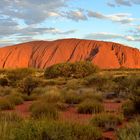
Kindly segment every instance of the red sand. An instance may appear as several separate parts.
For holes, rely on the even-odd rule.
[[[89,121],[93,116],[94,115],[86,114],[78,114],[76,110],[76,108],[72,107],[70,107],[67,111],[63,112],[61,112],[60,116],[60,120],[69,121],[75,122],[78,123],[88,123]]]
[[[69,39],[61,39],[63,40],[49,41],[35,41],[16,45],[2,48],[0,48],[0,68],[19,68],[28,67],[41,68],[45,68],[51,65],[64,62],[72,62],[84,60],[88,60],[99,66],[101,68],[117,68],[121,67],[136,68],[140,68],[140,51],[137,49],[125,46],[117,43],[98,41],[91,40]]]
[[[3,112],[8,112],[6,111],[10,112],[14,112],[17,113],[17,114],[22,116],[23,117],[29,117],[30,115],[29,108],[32,103],[32,101],[27,101],[23,103],[24,104],[18,105],[16,106],[14,110],[7,110]]]
[[[76,110],[76,108],[72,107],[70,107],[67,111],[61,112],[60,113],[60,120],[68,121],[73,122],[88,124],[91,118],[95,116],[94,115],[86,114],[78,114]],[[14,112],[20,115],[25,118],[30,116],[29,108],[32,103],[32,101],[28,101],[24,102],[24,104],[16,106],[14,110],[8,110],[8,112]],[[114,103],[110,101],[106,101],[104,104],[105,108],[105,110],[108,110],[115,113],[118,111],[120,111],[121,103]],[[110,140],[116,140],[116,137],[114,132],[112,131],[107,131],[109,132],[105,132],[104,131],[103,136],[106,138]],[[119,126],[119,128],[121,127],[123,126]],[[126,122],[123,123],[126,124]]]

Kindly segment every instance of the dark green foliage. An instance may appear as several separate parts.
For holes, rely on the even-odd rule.
[[[12,86],[17,86],[17,85],[19,81],[24,79],[24,78],[34,74],[35,71],[32,69],[27,68],[29,69],[26,68],[19,68],[21,69],[16,69],[7,71],[7,77],[9,81],[9,84]]]
[[[126,101],[128,102],[123,103],[122,107],[123,113],[125,117],[132,117],[136,112],[136,110],[134,104],[131,100]]]
[[[93,73],[96,73],[98,70],[98,68],[91,63],[89,62],[76,62],[74,63],[63,63],[54,65],[46,69],[44,74],[46,78],[50,78],[65,77],[70,77],[81,78],[89,75]]]
[[[117,125],[121,124],[123,120],[123,117],[115,114],[101,113],[102,114],[98,114],[92,118],[94,119],[91,120],[91,124],[92,122],[93,126],[97,126],[103,128],[105,130],[113,130],[117,128]]]
[[[104,111],[104,107],[103,106],[100,102],[94,100],[90,100],[88,99],[79,104],[77,109],[78,113],[87,114],[92,114],[99,113]]]
[[[0,78],[0,86],[8,86],[8,79],[6,78]]]
[[[134,113],[140,113],[140,88],[138,88],[134,90],[132,96],[131,94],[130,100],[133,102],[134,106],[136,112]]]
[[[22,92],[26,93],[29,97],[30,96],[33,90],[37,87],[39,83],[38,79],[34,78],[30,76],[26,78],[20,83],[20,87],[22,91]]]

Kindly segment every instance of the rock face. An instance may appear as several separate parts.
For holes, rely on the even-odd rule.
[[[44,68],[59,63],[66,62],[70,62],[81,61],[85,60],[93,62],[93,63],[101,68],[118,68],[122,67],[133,68],[140,68],[140,51],[137,49],[121,45],[116,43],[99,41],[90,40],[70,39],[61,39],[63,40],[49,41],[37,41],[29,42],[17,45],[0,48],[0,68],[21,68],[25,67]]]

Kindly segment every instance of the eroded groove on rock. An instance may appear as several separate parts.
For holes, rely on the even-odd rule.
[[[11,46],[2,48],[0,48],[0,68],[19,68],[28,67],[41,68],[45,68],[52,65],[63,62],[73,62],[83,60],[87,61],[87,60],[92,62],[96,65],[97,65],[101,68],[117,68],[121,67],[134,68],[140,68],[140,51],[137,49],[122,45],[117,43],[100,41],[91,40],[69,39],[60,39],[62,40],[50,41],[34,41]]]

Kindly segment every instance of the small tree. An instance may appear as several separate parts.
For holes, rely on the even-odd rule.
[[[20,86],[21,90],[29,96],[30,96],[32,92],[34,89],[35,88],[36,88],[39,83],[39,81],[37,79],[33,78],[30,76],[26,78],[20,83]]]
[[[15,69],[7,71],[7,78],[9,82],[9,83],[11,86],[15,86],[16,87],[19,81],[20,81],[26,77],[33,75],[35,72],[33,69],[27,68],[29,69],[25,68],[17,68],[19,69]]]

